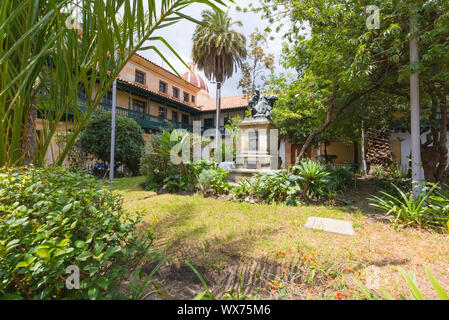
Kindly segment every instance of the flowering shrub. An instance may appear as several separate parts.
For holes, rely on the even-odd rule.
[[[141,220],[139,215],[130,215],[123,211],[120,197],[100,187],[95,178],[80,172],[73,172],[65,168],[50,168],[46,169],[28,168],[17,168],[13,169],[0,169],[0,297],[24,299],[97,299],[104,298],[109,299],[119,297],[118,285],[129,272],[130,263],[137,263],[140,259],[145,258],[152,241],[152,235],[149,231],[136,234],[136,229]],[[66,289],[66,269],[70,266],[77,266],[80,272],[80,289]]]

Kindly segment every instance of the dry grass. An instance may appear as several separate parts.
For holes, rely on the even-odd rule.
[[[243,269],[246,261],[258,261],[284,266],[287,273],[308,273],[312,270],[309,266],[313,261],[306,265],[303,259],[304,253],[310,256],[313,252],[318,262],[316,276],[312,279],[302,275],[295,278],[294,283],[306,282],[306,287],[313,287],[312,297],[333,298],[337,289],[341,292],[357,291],[352,279],[354,274],[346,269],[361,270],[361,275],[370,278],[368,271],[374,267],[379,276],[379,285],[397,297],[401,294],[409,296],[405,283],[395,267],[401,266],[408,272],[416,272],[419,285],[427,298],[437,298],[425,275],[423,266],[427,265],[445,288],[449,288],[449,238],[447,234],[441,234],[415,229],[396,231],[389,224],[366,217],[359,211],[341,207],[313,206],[300,207],[239,203],[195,196],[163,195],[142,191],[138,184],[144,182],[140,179],[120,179],[113,189],[125,196],[124,206],[127,210],[145,212],[145,224],[152,227],[156,235],[156,248],[164,254],[172,254],[172,261],[180,261],[188,259],[196,264],[214,272],[224,270],[237,261]],[[354,237],[341,236],[303,228],[308,216],[325,217],[352,221],[356,233]],[[327,275],[335,279],[330,285],[325,283]],[[291,290],[295,290],[290,280]]]

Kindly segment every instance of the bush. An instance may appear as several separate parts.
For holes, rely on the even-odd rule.
[[[322,195],[326,192],[323,189],[323,183],[327,180],[323,179],[330,174],[329,173],[325,165],[318,162],[307,159],[303,159],[300,164],[293,167],[292,172],[301,177],[304,182],[302,186],[302,197],[305,198],[311,195],[318,196]]]
[[[182,130],[174,130],[171,132],[165,131],[152,135],[140,163],[141,169],[141,173],[146,176],[148,189],[157,190],[161,187],[170,192],[174,192],[182,190],[186,190],[195,186],[197,182],[197,174],[200,174],[196,170],[205,165],[205,162],[201,162],[199,167],[183,162],[175,165],[171,159],[171,153],[175,146],[180,154],[183,149],[183,144],[186,149],[194,136]],[[192,147],[190,144],[190,153],[189,158],[191,157]],[[184,155],[177,154],[181,157]]]
[[[141,174],[145,176],[147,181],[147,185],[152,186],[152,189],[159,189],[163,184],[165,178],[169,175],[169,171],[173,166],[170,161],[169,155],[157,153],[154,146],[157,144],[159,138],[156,134],[151,136],[143,154],[140,161],[140,166]]]
[[[118,164],[123,164],[135,175],[139,175],[139,163],[145,143],[142,135],[143,131],[135,120],[117,114],[116,122],[115,158]],[[111,113],[98,108],[92,115],[87,125],[82,131],[78,139],[77,145],[85,152],[94,156],[98,159],[108,163],[110,159],[111,119]]]
[[[197,186],[201,192],[205,194],[210,193],[215,195],[226,194],[231,190],[231,187],[227,181],[227,177],[230,171],[226,171],[220,168],[215,165],[207,169],[203,169],[198,176],[198,182]]]
[[[327,167],[329,174],[325,179],[325,187],[328,192],[337,192],[346,191],[347,187],[351,184],[352,180],[352,169],[348,167],[343,167],[337,168]]]
[[[100,187],[94,177],[63,168],[38,169],[34,168],[0,169],[0,296],[11,298],[36,299],[108,299],[120,297],[118,286],[123,277],[129,275],[130,263],[138,263],[145,256],[153,239],[150,231],[137,236],[136,229],[141,220],[140,216],[130,215],[123,211],[120,197]],[[66,267],[76,265],[80,271],[80,289],[67,290],[65,285]]]
[[[281,203],[286,201],[289,199],[295,199],[300,195],[301,190],[300,183],[302,182],[302,178],[296,175],[290,174],[286,172],[281,172],[274,174],[258,174],[250,180],[250,189],[251,194],[262,200],[264,200],[268,203]],[[288,201],[291,203],[291,200]]]
[[[297,166],[291,168],[292,173],[282,171],[272,174],[260,174],[253,177],[249,180],[243,179],[238,186],[233,189],[234,198],[239,199],[244,199],[249,196],[253,196],[268,203],[284,203],[288,205],[300,205],[299,197],[305,199],[310,196],[314,196],[318,198],[339,192],[344,191],[352,181],[352,172],[347,168],[343,168],[333,169],[320,163],[305,159]]]
[[[407,193],[411,191],[411,180],[406,174],[402,173],[396,165],[392,165],[388,167],[379,166],[373,169],[374,174],[375,184],[376,189],[387,193],[396,196],[400,196],[400,194],[394,186],[396,186],[401,190]]]
[[[393,216],[395,218],[393,222],[395,226],[412,226],[429,227],[444,228],[449,227],[448,223],[449,217],[449,195],[437,185],[429,185],[423,189],[421,194],[415,198],[411,192],[405,192],[393,184],[393,186],[396,190],[395,194],[393,195],[383,191],[381,193],[384,197],[373,197],[370,205],[379,208],[387,215]]]

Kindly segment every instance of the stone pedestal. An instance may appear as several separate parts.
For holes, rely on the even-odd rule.
[[[241,142],[236,160],[236,170],[263,171],[269,171],[278,169],[278,136],[276,130],[272,130],[270,135],[270,130],[275,128],[274,127],[271,121],[265,118],[250,118],[240,122],[241,136]]]

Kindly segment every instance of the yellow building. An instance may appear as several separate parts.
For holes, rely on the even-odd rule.
[[[209,90],[205,81],[198,75],[194,73],[194,65],[190,64],[191,71],[187,71],[181,79],[175,74],[141,56],[136,53],[120,73],[117,82],[117,113],[134,119],[139,123],[146,132],[157,131],[163,129],[181,128],[191,130],[193,121],[202,121],[203,130],[211,125],[214,126],[216,105],[215,99],[210,99]],[[248,100],[243,96],[222,98],[221,126],[225,125],[228,118],[238,115],[243,116],[246,109]],[[103,100],[101,106],[109,111],[112,104],[112,93],[111,90]]]
[[[195,66],[190,62],[190,70],[184,73],[182,78],[136,53],[120,73],[117,79],[117,114],[132,118],[143,128],[146,134],[164,129],[169,130],[177,128],[192,131],[193,121],[201,121],[202,131],[215,126],[216,100],[210,98],[209,89],[203,78],[195,73]],[[220,122],[221,130],[229,119],[238,115],[243,119],[248,103],[247,97],[243,95],[229,97],[222,97]],[[46,162],[51,164],[59,153],[57,143],[53,141],[46,155]],[[112,87],[98,107],[110,111],[112,107]],[[60,122],[56,131],[63,132],[71,128],[71,122]],[[42,120],[37,118],[36,125],[37,134],[42,136],[43,132]],[[83,106],[87,98],[85,93],[79,92],[79,105]]]

